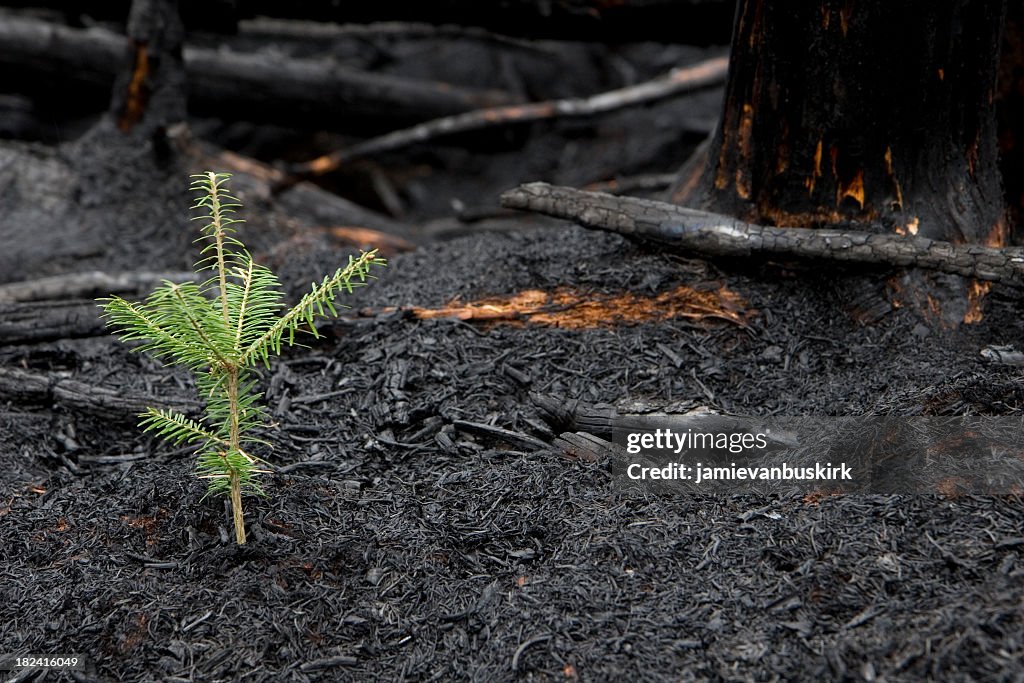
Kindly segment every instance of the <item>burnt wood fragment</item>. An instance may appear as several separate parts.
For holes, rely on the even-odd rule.
[[[455,420],[452,425],[457,429],[476,435],[492,438],[509,444],[515,447],[530,450],[535,450],[547,448],[548,444],[541,440],[527,434],[490,425],[462,420]]]
[[[588,462],[608,461],[617,456],[621,457],[625,452],[622,447],[586,432],[562,432],[551,444],[552,449],[566,458]]]

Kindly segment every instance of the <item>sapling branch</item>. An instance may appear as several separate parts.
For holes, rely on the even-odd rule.
[[[268,366],[270,353],[279,353],[283,342],[293,346],[296,332],[305,327],[316,337],[315,319],[338,313],[333,300],[343,291],[350,293],[373,277],[370,269],[386,265],[373,251],[363,253],[313,287],[294,308],[284,312],[283,294],[276,276],[268,269],[255,263],[240,241],[231,236],[240,220],[232,216],[242,204],[226,190],[229,175],[210,172],[193,177],[192,190],[199,194],[193,208],[204,212],[193,220],[205,220],[199,241],[206,241],[195,271],[213,271],[212,276],[201,284],[165,282],[142,303],[132,303],[115,296],[100,299],[105,321],[125,341],[142,341],[134,350],[148,351],[155,356],[184,366],[192,371],[205,406],[205,420],[201,423],[172,411],[149,408],[141,416],[141,428],[175,444],[200,444],[197,475],[208,482],[208,494],[227,494],[231,502],[236,543],[246,543],[242,498],[245,491],[263,494],[255,476],[266,471],[257,469],[258,459],[245,450],[249,444],[259,442],[249,433],[263,421],[252,371],[261,362]]]

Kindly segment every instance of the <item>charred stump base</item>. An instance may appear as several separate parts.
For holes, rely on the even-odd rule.
[[[741,0],[734,29],[732,58],[722,117],[703,164],[685,170],[670,196],[675,203],[733,216],[755,224],[815,228],[851,222],[868,223],[885,232],[962,243],[1005,246],[1008,233],[998,161],[994,106],[1000,42],[1006,7],[1002,0],[960,0],[894,3],[878,0],[857,3],[829,0],[793,4],[758,0]],[[969,320],[970,314],[953,290],[934,290],[935,284],[913,276],[904,295],[920,301],[925,309],[950,307],[941,314],[944,321]],[[962,300],[966,286],[957,284]]]

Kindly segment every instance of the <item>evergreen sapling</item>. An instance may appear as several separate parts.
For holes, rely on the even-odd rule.
[[[282,344],[294,345],[296,332],[305,326],[316,337],[315,318],[338,314],[334,302],[337,295],[367,283],[372,268],[386,265],[374,250],[349,258],[348,264],[314,285],[293,308],[286,310],[279,281],[269,269],[254,262],[244,246],[234,235],[241,220],[234,217],[241,204],[227,189],[228,174],[209,172],[193,176],[191,189],[198,194],[193,208],[203,213],[192,220],[203,220],[201,258],[194,267],[198,274],[209,273],[209,277],[199,284],[166,282],[139,304],[114,296],[100,300],[106,322],[123,341],[142,341],[135,349],[190,369],[205,405],[205,418],[198,422],[174,411],[150,408],[141,415],[140,427],[175,444],[199,444],[197,476],[208,481],[208,494],[229,494],[237,544],[246,543],[242,499],[243,491],[264,495],[255,476],[266,471],[259,468],[261,461],[248,450],[258,441],[250,432],[263,422],[255,373],[261,363],[268,368],[270,356],[279,354]]]

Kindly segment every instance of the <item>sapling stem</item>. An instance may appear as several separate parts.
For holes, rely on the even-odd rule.
[[[228,394],[230,413],[230,432],[229,441],[231,450],[240,450],[238,391],[238,369],[235,365],[227,368],[226,387]],[[230,497],[237,544],[241,545],[246,542],[246,538],[241,498],[241,478],[237,468],[228,466],[229,471]],[[227,311],[225,299],[225,311]]]
[[[205,418],[201,423],[175,412],[150,408],[141,415],[140,426],[176,444],[200,443],[197,476],[209,481],[208,494],[227,494],[230,498],[236,544],[246,543],[242,497],[244,492],[264,493],[254,477],[266,470],[257,469],[260,461],[246,451],[250,444],[259,442],[250,432],[263,422],[252,374],[260,363],[267,367],[271,353],[279,353],[282,343],[293,345],[296,331],[306,328],[316,337],[315,319],[336,312],[334,301],[339,293],[367,283],[371,268],[386,265],[374,250],[349,258],[348,265],[314,284],[297,305],[281,314],[285,307],[278,280],[270,270],[256,263],[233,233],[240,220],[232,217],[241,203],[226,190],[229,175],[209,172],[193,177],[192,190],[199,194],[193,207],[204,212],[195,219],[205,220],[200,241],[207,242],[195,271],[214,271],[203,284],[166,282],[141,303],[130,303],[116,296],[100,300],[107,323],[125,341],[136,340],[144,342],[135,349],[148,351],[157,357],[190,368],[205,404]]]

